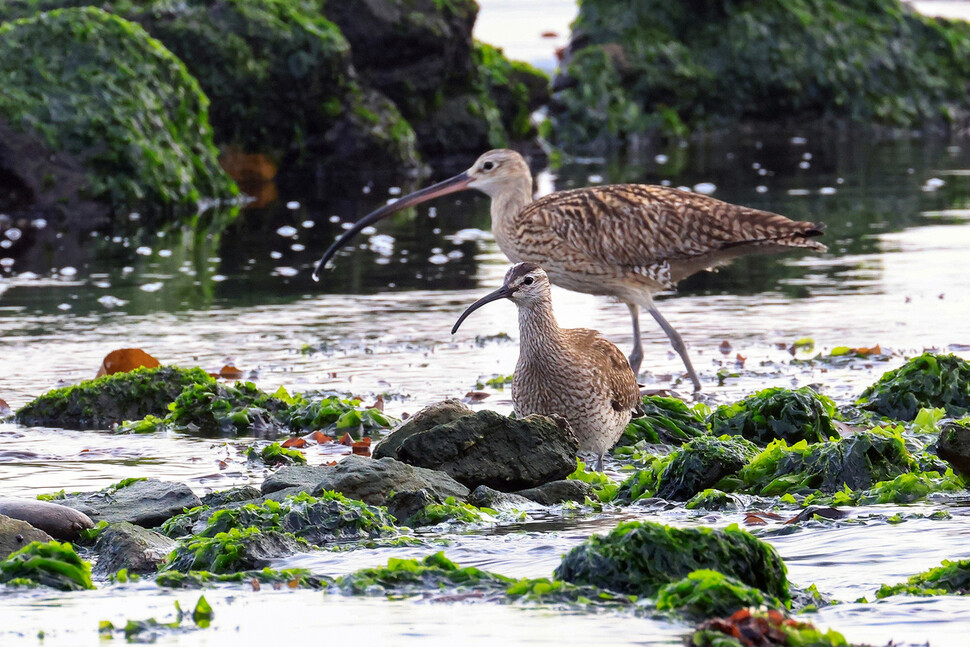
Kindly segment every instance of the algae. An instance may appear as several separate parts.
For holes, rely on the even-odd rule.
[[[213,573],[206,571],[190,571],[185,573],[177,571],[164,571],[156,577],[156,584],[161,587],[179,589],[193,589],[225,583],[244,583],[255,589],[254,581],[259,584],[268,584],[275,587],[284,585],[290,588],[308,588],[315,589],[326,588],[332,583],[332,579],[325,576],[316,575],[305,569],[296,568],[276,570],[267,567],[261,570],[242,571],[231,573]]]
[[[95,589],[91,577],[91,567],[89,563],[78,556],[70,543],[62,543],[53,540],[45,543],[32,542],[23,548],[12,553],[0,563],[0,583],[27,585],[42,585],[66,591]]]
[[[789,443],[796,443],[804,439],[810,443],[823,441],[841,436],[832,421],[840,418],[834,402],[826,396],[820,395],[808,386],[795,390],[776,388],[765,389],[735,404],[719,407],[710,417],[709,422],[713,434],[739,435],[763,447],[775,439],[781,439]]]
[[[479,508],[467,503],[457,501],[454,496],[446,498],[444,502],[428,504],[407,518],[406,523],[412,527],[429,526],[436,525],[443,522],[460,523],[481,523],[494,522],[497,512],[489,508]]]
[[[692,572],[682,579],[666,584],[658,590],[656,603],[657,609],[663,611],[676,611],[695,618],[708,618],[730,614],[742,608],[768,605],[774,608],[785,608],[781,601],[745,584],[734,577],[727,576],[715,570],[701,569]]]
[[[924,354],[910,360],[900,368],[885,373],[878,381],[863,392],[856,404],[864,409],[895,420],[908,421],[913,420],[921,408],[943,408],[950,417],[961,417],[970,414],[970,363],[953,355]]]
[[[362,569],[338,578],[336,584],[339,589],[352,594],[384,595],[397,594],[413,591],[436,590],[447,587],[486,589],[504,592],[514,581],[510,578],[471,567],[460,567],[446,558],[443,552],[437,552],[421,560],[390,558],[386,567]]]
[[[193,537],[179,542],[175,549],[167,558],[160,570],[195,571],[209,571],[217,574],[253,570],[263,567],[268,560],[284,556],[300,550],[305,550],[308,545],[305,541],[295,539],[292,535],[274,531],[261,532],[256,526],[243,529],[235,528],[216,534],[212,537]]]
[[[952,594],[961,595],[970,595],[970,559],[956,561],[944,560],[941,565],[910,577],[907,582],[895,585],[882,585],[875,595],[880,599],[894,595],[903,594],[918,596],[927,596]]]
[[[621,446],[633,445],[641,441],[654,444],[682,444],[696,437],[708,434],[709,430],[706,421],[706,405],[698,404],[691,407],[677,398],[647,395],[642,398],[641,405],[644,415],[631,421],[625,429],[617,444]]]
[[[246,453],[247,459],[251,461],[260,461],[270,466],[274,466],[300,464],[306,464],[306,458],[302,453],[295,449],[283,447],[278,442],[274,442],[259,449],[254,446],[247,447]]]
[[[555,578],[577,584],[587,584],[641,596],[654,596],[664,584],[678,580],[697,570],[714,569],[772,596],[787,604],[789,596],[785,566],[775,549],[734,525],[723,530],[707,528],[675,528],[647,521],[630,521],[621,523],[605,536],[594,535],[567,553],[555,572]]]

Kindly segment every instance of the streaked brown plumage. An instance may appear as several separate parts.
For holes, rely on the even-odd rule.
[[[593,329],[560,329],[552,309],[549,280],[544,270],[534,263],[519,263],[508,270],[502,287],[472,304],[461,316],[453,327],[453,334],[470,313],[489,302],[504,298],[512,300],[518,307],[520,348],[512,385],[512,399],[516,414],[522,416],[534,414],[559,415],[565,418],[579,441],[581,452],[591,452],[597,456],[597,471],[602,469],[603,456],[619,438],[634,412],[640,412],[640,395],[635,376],[626,358],[618,348]]]
[[[467,172],[411,194],[364,217],[334,243],[316,266],[315,277],[333,254],[361,229],[394,212],[439,196],[471,187],[491,196],[492,229],[499,247],[512,262],[534,261],[543,267],[552,283],[574,291],[615,297],[627,304],[634,324],[634,348],[628,361],[637,373],[643,356],[639,322],[639,307],[644,307],[658,321],[683,361],[696,390],[702,387],[679,334],[662,316],[654,304],[652,295],[703,269],[711,269],[744,254],[777,252],[792,248],[827,249],[813,238],[821,234],[825,224],[793,221],[780,215],[730,204],[710,197],[667,187],[631,184],[591,187],[557,192],[533,201],[531,173],[524,159],[514,151],[501,149],[484,153]]]

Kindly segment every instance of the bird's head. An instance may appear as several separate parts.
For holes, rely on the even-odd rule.
[[[474,303],[465,310],[454,325],[452,331],[452,335],[456,332],[465,319],[474,311],[486,304],[504,298],[510,299],[518,305],[526,305],[549,299],[551,287],[549,280],[544,270],[534,263],[524,262],[515,265],[507,272],[502,287],[483,297]]]
[[[466,186],[479,190],[493,198],[507,189],[520,183],[527,183],[530,190],[532,185],[531,172],[525,160],[518,152],[508,149],[495,149],[482,154],[464,174],[468,178]]]

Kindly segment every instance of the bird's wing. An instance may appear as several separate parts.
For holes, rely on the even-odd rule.
[[[662,265],[670,261],[693,258],[735,246],[771,241],[796,246],[816,246],[805,242],[808,237],[820,234],[823,224],[793,221],[780,215],[734,205],[703,195],[674,188],[650,185],[625,184],[593,187],[553,193],[532,203],[519,214],[519,226],[526,229],[543,227],[555,234],[557,244],[572,254],[592,262],[633,271],[642,271]]]
[[[611,404],[618,411],[633,411],[640,404],[640,392],[635,375],[626,357],[615,345],[596,331],[590,330],[582,330],[590,334],[586,338],[588,353],[590,357],[603,358],[598,363],[604,371],[604,376],[609,389]]]

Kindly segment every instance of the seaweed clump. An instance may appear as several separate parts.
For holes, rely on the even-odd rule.
[[[766,595],[757,588],[753,588],[733,577],[727,576],[717,570],[701,569],[690,573],[684,578],[661,587],[657,595],[657,609],[675,611],[697,618],[708,618],[730,614],[742,608],[757,607],[768,604],[776,608],[784,608],[784,604],[779,600]]]
[[[773,596],[786,605],[789,600],[786,567],[774,548],[735,526],[726,529],[696,528],[675,528],[647,521],[622,522],[606,536],[594,535],[565,555],[555,572],[555,578],[578,584],[587,584],[641,596],[654,596],[662,586],[702,569],[713,569]]]
[[[970,363],[954,355],[940,355],[926,353],[912,359],[899,368],[885,373],[878,381],[863,392],[857,403],[864,409],[895,420],[906,421],[913,420],[921,408],[943,408],[949,417],[961,417],[970,414]]]
[[[67,591],[94,589],[90,564],[78,556],[70,543],[61,543],[53,540],[45,543],[35,541],[10,555],[0,563],[0,583],[29,586],[41,585]]]
[[[682,444],[696,437],[709,433],[705,417],[698,407],[689,407],[680,399],[668,397],[647,395],[642,398],[641,405],[644,415],[631,421],[625,429],[618,442],[619,446],[633,445],[641,441],[654,444]]]
[[[763,447],[775,439],[781,439],[791,444],[804,440],[810,443],[825,441],[840,436],[832,421],[839,417],[834,402],[826,396],[820,395],[807,386],[796,390],[777,388],[766,389],[732,405],[719,407],[711,416],[709,420],[713,434],[739,435]]]
[[[941,565],[910,577],[907,582],[891,586],[887,585],[882,585],[876,595],[879,599],[899,594],[905,594],[917,596],[927,596],[951,594],[964,595],[970,595],[970,559],[956,561],[944,560]]]
[[[390,558],[386,567],[362,569],[338,578],[336,586],[340,589],[353,594],[397,594],[412,591],[437,590],[454,587],[483,589],[493,589],[497,592],[503,592],[516,580],[472,567],[460,567],[445,557],[443,552],[437,552],[421,560]]]

